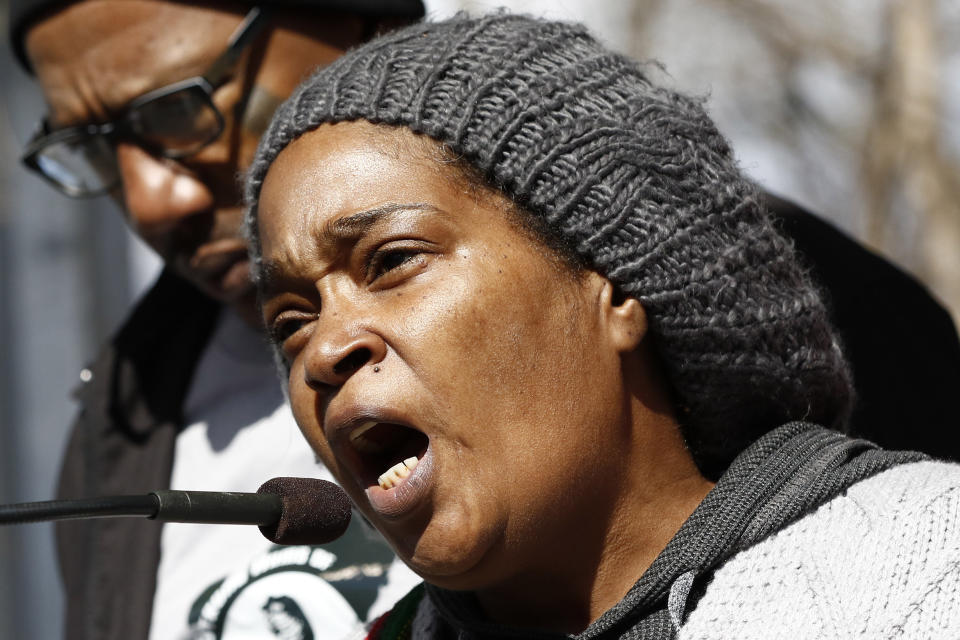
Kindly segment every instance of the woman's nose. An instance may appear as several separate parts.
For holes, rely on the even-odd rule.
[[[154,157],[139,147],[126,143],[118,143],[117,148],[117,160],[122,180],[124,204],[133,227],[149,242],[151,237],[158,237],[166,234],[188,217],[207,212],[211,212],[214,206],[214,196],[211,189],[195,175],[177,162]]]
[[[307,385],[317,391],[335,389],[343,386],[352,375],[367,366],[375,366],[386,357],[387,347],[382,337],[366,328],[353,329],[341,327],[324,331],[321,325],[306,346],[304,362],[304,374]]]

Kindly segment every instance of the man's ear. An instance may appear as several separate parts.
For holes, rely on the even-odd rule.
[[[638,300],[623,295],[612,282],[603,276],[592,271],[589,277],[597,279],[599,311],[612,346],[621,353],[633,352],[640,344],[647,332],[648,328],[647,317],[644,309]]]

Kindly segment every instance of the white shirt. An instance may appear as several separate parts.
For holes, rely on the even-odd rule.
[[[271,638],[296,639],[347,638],[362,634],[362,622],[386,610],[420,579],[395,559],[385,542],[356,516],[344,537],[324,547],[279,547],[267,541],[254,526],[166,523],[161,536],[161,555],[149,640]],[[177,436],[170,488],[217,491],[255,491],[264,481],[276,476],[306,476],[333,480],[303,439],[283,398],[270,351],[263,337],[231,312],[225,311],[199,362],[184,407],[187,427]]]

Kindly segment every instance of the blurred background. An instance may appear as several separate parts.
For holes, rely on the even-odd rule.
[[[960,322],[960,4],[954,0],[594,0],[426,0],[429,15],[442,18],[462,9],[485,11],[501,5],[529,13],[585,22],[611,47],[636,58],[663,62],[659,78],[682,90],[707,97],[709,111],[732,142],[745,170],[770,190],[817,212],[922,280]],[[0,369],[0,503],[50,499],[73,410],[70,395],[86,363],[123,318],[133,300],[157,275],[157,259],[126,230],[120,214],[108,200],[75,201],[62,197],[19,166],[20,151],[45,110],[41,97],[13,59],[6,39],[7,0],[0,0],[0,25],[5,41],[0,53]],[[62,597],[56,571],[50,525],[0,527],[0,638],[58,638],[61,634]]]

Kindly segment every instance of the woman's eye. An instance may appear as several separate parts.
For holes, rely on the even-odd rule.
[[[400,268],[416,260],[421,254],[420,250],[412,249],[392,249],[378,251],[371,259],[368,268],[368,278],[371,282],[390,272]]]
[[[274,321],[270,329],[270,337],[274,344],[281,346],[292,336],[298,332],[302,327],[310,321],[310,319],[301,317],[285,318],[281,317]]]

